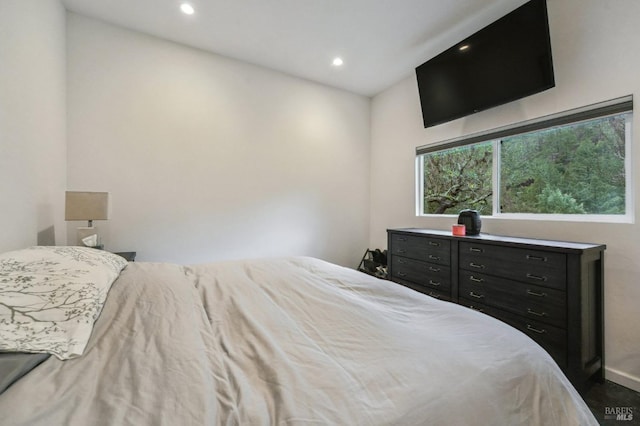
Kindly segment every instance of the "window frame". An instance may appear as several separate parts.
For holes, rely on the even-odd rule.
[[[493,164],[492,178],[493,192],[492,198],[493,204],[493,210],[491,216],[482,216],[499,219],[580,222],[621,223],[635,223],[635,203],[633,187],[632,146],[633,95],[627,96],[527,121],[438,143],[420,146],[416,148],[415,178],[416,186],[416,217],[453,217],[457,215],[424,213],[424,164],[423,155],[453,148],[485,142],[492,142]],[[501,139],[506,137],[531,133],[560,126],[580,124],[592,120],[621,114],[627,114],[625,126],[625,157],[624,161],[625,175],[625,214],[616,215],[600,214],[564,214],[554,213],[550,214],[534,213],[504,213],[500,211],[500,159]]]

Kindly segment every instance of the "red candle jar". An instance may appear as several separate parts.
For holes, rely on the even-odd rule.
[[[456,225],[452,225],[452,234],[455,236],[465,236],[466,234],[466,228],[464,224],[454,224]]]

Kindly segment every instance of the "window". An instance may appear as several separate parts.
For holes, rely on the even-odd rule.
[[[432,146],[419,147],[417,151],[418,199],[418,214],[456,214],[464,208],[477,209],[481,214],[502,217],[627,222],[632,220],[631,183],[629,170],[632,108],[632,99],[628,97],[517,125]]]

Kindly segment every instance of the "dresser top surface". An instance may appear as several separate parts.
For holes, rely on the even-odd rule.
[[[394,229],[388,229],[388,232],[402,233],[418,235],[428,235],[448,238],[448,239],[471,242],[478,242],[503,245],[507,244],[515,246],[543,246],[549,249],[554,249],[559,251],[580,252],[595,250],[602,251],[606,249],[606,245],[590,243],[561,241],[557,240],[550,240],[505,236],[492,234],[482,233],[476,236],[454,236],[450,230],[439,230],[420,228],[398,228]]]

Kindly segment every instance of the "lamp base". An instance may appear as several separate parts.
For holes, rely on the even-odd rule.
[[[100,240],[98,232],[98,228],[93,226],[89,227],[77,227],[77,239],[76,244],[77,246],[96,247],[96,248],[100,246]],[[94,236],[95,234],[95,239],[90,244],[86,244],[82,240],[88,237]]]

